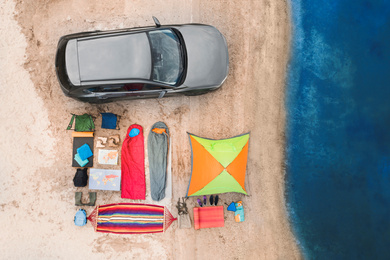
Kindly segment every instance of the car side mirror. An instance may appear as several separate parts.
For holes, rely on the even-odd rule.
[[[152,17],[155,23],[157,28],[161,27],[161,25],[158,19],[154,16]]]

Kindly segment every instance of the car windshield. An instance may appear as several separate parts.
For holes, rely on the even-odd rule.
[[[152,54],[152,80],[163,83],[171,85],[175,85],[179,80],[183,71],[180,42],[176,34],[171,30],[165,29],[148,32],[151,46]]]

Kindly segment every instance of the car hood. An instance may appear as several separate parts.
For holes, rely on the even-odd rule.
[[[227,44],[224,37],[215,27],[206,25],[185,25],[177,28],[183,36],[187,52],[187,74],[183,85],[193,88],[202,87],[218,87],[223,83],[227,76],[228,72],[228,66],[229,62]]]

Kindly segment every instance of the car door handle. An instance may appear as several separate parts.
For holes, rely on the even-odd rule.
[[[163,97],[167,92],[168,91],[161,91],[159,97],[158,96],[159,99]]]

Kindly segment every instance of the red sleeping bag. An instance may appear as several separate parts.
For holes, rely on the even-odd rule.
[[[122,198],[138,200],[145,200],[146,184],[145,184],[144,149],[144,144],[143,129],[140,125],[134,124],[128,128],[126,137],[122,144],[121,157],[121,196]],[[135,128],[139,130],[139,134],[133,137],[129,136],[130,131]]]

